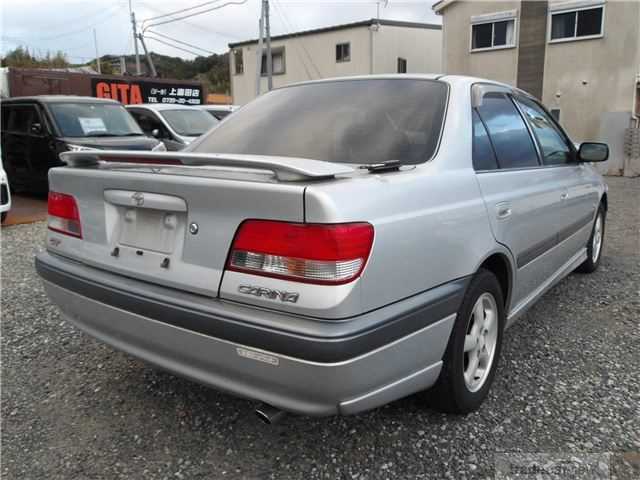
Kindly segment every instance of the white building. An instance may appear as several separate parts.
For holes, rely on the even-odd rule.
[[[359,22],[334,26],[272,37],[273,79],[274,88],[294,82],[333,77],[367,74],[396,73],[436,73],[441,71],[442,61],[442,25],[371,19]],[[243,104],[256,97],[257,39],[230,44],[231,93],[235,104]],[[266,58],[263,47],[262,59],[261,92],[267,91]]]

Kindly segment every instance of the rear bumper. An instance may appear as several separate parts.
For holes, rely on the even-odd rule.
[[[467,281],[461,280],[421,294],[417,304],[413,298],[352,319],[340,321],[322,321],[281,314],[194,295],[148,284],[108,273],[47,253],[41,253],[35,261],[49,296],[60,308],[66,318],[91,335],[117,348],[158,366],[209,386],[241,396],[266,402],[282,409],[312,415],[350,414],[376,407],[431,386],[440,374],[441,361]]]

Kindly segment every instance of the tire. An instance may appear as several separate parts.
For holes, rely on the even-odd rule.
[[[464,414],[477,410],[487,396],[497,369],[501,349],[505,318],[503,295],[499,282],[493,272],[480,268],[469,284],[456,318],[443,359],[443,366],[437,383],[428,394],[431,406],[442,412]],[[482,305],[483,328],[487,327],[485,323],[491,315],[492,320],[488,333],[477,332],[476,320],[478,305]],[[478,368],[485,364],[483,372],[473,369],[472,357],[478,355]],[[483,352],[480,356],[477,351],[483,350],[482,344],[486,344]],[[466,353],[465,348],[469,349]]]
[[[581,265],[577,267],[576,272],[585,273],[593,273],[598,267],[600,263],[604,246],[606,211],[601,203],[598,210],[587,245],[587,258]],[[596,246],[597,241],[595,241],[599,235],[599,247]],[[601,220],[599,233],[598,230],[598,221]]]

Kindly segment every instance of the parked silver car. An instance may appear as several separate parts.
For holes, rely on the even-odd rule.
[[[522,91],[482,79],[441,75],[405,75],[347,78],[305,83],[277,89],[254,100],[179,153],[76,152],[63,154],[69,166],[51,170],[47,248],[35,261],[49,296],[69,320],[96,338],[156,365],[205,384],[285,410],[313,415],[353,414],[432,387],[430,403],[448,412],[469,412],[481,406],[495,375],[505,329],[558,281],[574,270],[593,272],[601,260],[608,187],[588,162],[607,160],[608,146],[584,142],[578,150],[540,103]]]
[[[168,151],[176,151],[181,150],[187,145],[217,124],[219,120],[211,115],[206,114],[199,107],[193,106],[170,104],[133,104],[125,106],[139,125],[143,132],[147,135],[161,140]]]

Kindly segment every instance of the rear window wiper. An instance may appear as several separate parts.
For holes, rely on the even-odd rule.
[[[366,169],[370,172],[376,172],[393,171],[398,170],[403,163],[399,160],[388,160],[383,162],[374,164],[367,164],[361,165],[357,168]]]

